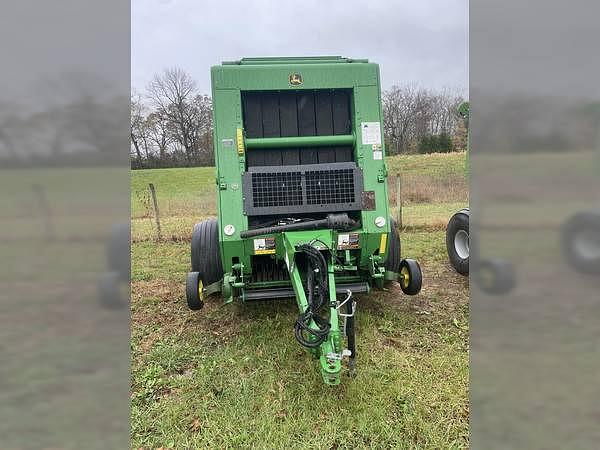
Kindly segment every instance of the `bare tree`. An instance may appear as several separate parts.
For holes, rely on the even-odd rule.
[[[159,160],[163,164],[167,159],[168,148],[172,141],[172,134],[170,133],[167,119],[158,112],[151,112],[146,119],[146,125],[150,142],[158,150]]]
[[[130,106],[131,110],[130,117],[130,137],[137,159],[138,167],[143,167],[142,153],[140,148],[141,132],[144,120],[143,111],[143,106],[140,95],[132,91],[131,95]]]
[[[421,140],[429,136],[450,135],[455,132],[458,121],[455,112],[462,99],[459,95],[448,89],[437,92],[432,91],[411,84],[402,86],[393,86],[390,90],[383,92],[384,129],[387,141],[391,154],[410,152],[417,149]]]
[[[188,166],[192,163],[195,147],[196,123],[194,119],[195,112],[192,104],[196,90],[196,83],[187,73],[178,68],[167,69],[161,74],[154,77],[148,87],[148,96],[154,105],[158,113],[166,120],[173,137],[184,149]]]
[[[194,98],[193,107],[194,105],[194,120],[196,124],[195,147],[197,159],[200,164],[205,165],[214,164],[214,158],[212,148],[212,134],[213,130],[212,125],[212,102],[211,98],[205,95],[199,95]]]
[[[415,93],[416,89],[414,85],[408,85],[403,87],[394,86],[389,90],[383,93],[382,97],[384,114],[384,131],[393,146],[394,150],[389,153],[399,153],[407,151],[411,124],[415,116]]]

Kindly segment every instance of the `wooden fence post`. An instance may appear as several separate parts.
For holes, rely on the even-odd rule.
[[[403,227],[402,214],[402,210],[401,187],[401,176],[397,174],[396,179],[396,197],[397,217],[397,221],[399,228]]]
[[[155,188],[153,184],[154,183],[149,183],[149,187],[151,194],[152,197],[155,216],[155,220],[157,229],[158,240],[162,240],[161,228],[159,214],[159,210],[158,205]]]

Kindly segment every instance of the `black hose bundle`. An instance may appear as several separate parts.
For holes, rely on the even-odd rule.
[[[323,228],[337,230],[348,230],[356,228],[360,225],[348,216],[348,214],[345,213],[341,214],[329,214],[323,219],[315,219],[294,221],[283,225],[275,225],[241,231],[240,238],[248,238],[266,234],[273,234],[288,231],[313,230]]]
[[[307,244],[298,245],[298,251],[306,255],[307,265],[307,286],[308,296],[307,298],[308,306],[305,311],[298,316],[295,326],[295,336],[297,341],[303,346],[309,348],[315,348],[321,345],[327,337],[331,326],[328,320],[318,315],[319,310],[327,303],[328,295],[328,282],[327,263],[324,257],[318,249],[311,245]],[[316,324],[317,329],[310,327],[311,321]]]

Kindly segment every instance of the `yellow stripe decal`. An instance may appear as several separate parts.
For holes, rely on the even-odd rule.
[[[379,254],[384,254],[386,251],[387,237],[387,233],[382,233],[381,236],[380,245]]]
[[[277,253],[276,252],[276,249],[266,249],[264,250],[255,250],[255,255],[273,254]]]
[[[237,150],[239,155],[243,155],[245,151],[244,140],[243,129],[241,128],[237,128]]]

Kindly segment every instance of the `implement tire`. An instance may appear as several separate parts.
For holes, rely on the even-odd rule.
[[[204,286],[198,272],[188,272],[186,279],[186,298],[188,306],[191,310],[198,310],[202,308],[204,304],[204,299],[203,290]]]
[[[469,209],[463,209],[452,216],[448,224],[446,232],[446,242],[448,257],[452,266],[459,274],[467,276],[469,273]]]
[[[191,260],[192,272],[198,272],[200,278],[206,286],[223,279],[223,270],[219,245],[219,225],[217,219],[210,219],[196,224],[193,229],[191,245]]]
[[[399,283],[403,292],[408,295],[416,295],[421,291],[422,285],[422,272],[418,262],[412,259],[402,259],[400,266]]]

